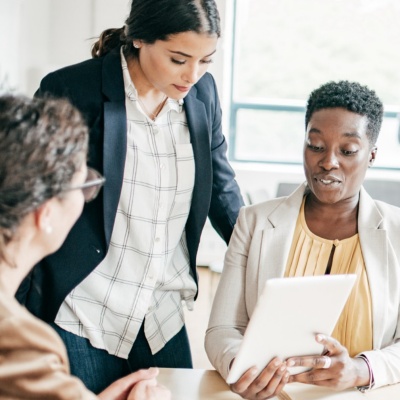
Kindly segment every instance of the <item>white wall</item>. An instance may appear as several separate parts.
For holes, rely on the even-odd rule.
[[[2,55],[0,63],[0,84],[6,80],[8,87],[15,88],[17,92],[31,96],[39,86],[40,79],[49,72],[58,68],[90,58],[90,49],[94,40],[104,29],[122,26],[129,12],[130,0],[0,0],[0,54]],[[243,193],[259,194],[260,200],[265,196],[274,197],[279,182],[302,182],[304,178],[302,166],[291,166],[247,163],[232,163],[237,175],[237,179]],[[229,102],[230,80],[229,72],[231,57],[230,53],[232,4],[231,0],[217,0],[222,22],[222,37],[218,45],[218,50],[209,71],[214,75],[218,85],[223,111],[223,125],[228,128],[227,109]],[[226,246],[208,224],[203,235],[198,258],[200,264],[218,263],[222,261]],[[372,169],[368,171],[368,177],[383,177],[387,179],[400,180],[400,171],[376,171]],[[226,128],[225,135],[229,136]]]
[[[0,77],[8,76],[8,84],[18,92],[31,96],[37,88],[41,78],[48,72],[58,68],[90,58],[90,49],[95,37],[99,35],[106,28],[122,26],[127,16],[129,9],[129,0],[0,0],[0,47],[2,58],[0,65]]]
[[[129,13],[130,0],[0,0],[0,50],[3,58],[0,64],[0,83],[7,77],[8,85],[20,93],[31,96],[37,88],[41,78],[47,73],[55,69],[90,58],[90,50],[95,38],[106,28],[121,27]],[[221,50],[217,55],[211,70],[222,88],[222,69],[223,53]],[[225,0],[219,0],[222,15],[225,7]]]
[[[95,38],[106,28],[122,26],[129,12],[130,0],[0,0],[0,54],[2,55],[0,63],[0,84],[7,77],[8,84],[20,92],[31,96],[37,88],[42,77],[51,70],[89,58],[91,46]],[[302,166],[290,166],[246,163],[232,163],[237,175],[237,179],[244,193],[250,191],[264,190],[271,196],[275,195],[277,186],[280,181],[293,182],[301,182],[304,178]],[[229,78],[232,0],[217,0],[222,22],[222,35],[214,61],[209,70],[214,75],[218,86],[223,110],[225,134],[228,138],[228,116],[227,107],[229,103],[230,77]],[[376,171],[372,169],[367,172],[369,177],[382,177],[389,179],[400,180],[400,171]]]

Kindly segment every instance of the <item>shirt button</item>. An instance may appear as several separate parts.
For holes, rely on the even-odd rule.
[[[153,125],[153,132],[157,134],[158,132],[159,134],[159,129],[157,125]]]
[[[163,163],[160,164],[160,169],[164,169],[164,167],[165,167]]]
[[[155,240],[155,242],[160,242],[160,238],[158,237],[156,237]]]

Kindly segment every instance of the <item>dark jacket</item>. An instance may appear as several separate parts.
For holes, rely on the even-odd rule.
[[[35,96],[42,96],[48,94],[58,97],[66,97],[81,111],[90,129],[88,164],[103,173],[106,178],[106,183],[98,198],[93,202],[86,205],[82,214],[60,249],[40,262],[22,284],[17,294],[18,300],[26,305],[31,312],[48,322],[53,322],[61,304],[70,291],[89,275],[104,258],[108,249],[120,195],[126,154],[126,118],[124,85],[119,51],[114,51],[101,58],[92,59],[52,72],[43,79]],[[227,145],[221,129],[221,112],[217,91],[213,77],[207,72],[190,91],[184,100],[184,104],[195,161],[195,181],[191,206],[186,226],[187,241],[192,275],[197,283],[196,258],[202,230],[208,215],[213,226],[225,241],[229,241],[239,210],[243,203],[239,188],[234,178],[234,173],[226,158]]]

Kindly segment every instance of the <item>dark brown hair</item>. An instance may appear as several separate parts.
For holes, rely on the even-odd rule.
[[[5,260],[4,247],[13,239],[20,224],[24,217],[49,199],[55,196],[61,196],[62,191],[68,187],[75,173],[86,160],[88,141],[88,131],[81,115],[67,100],[36,98],[32,99],[22,96],[0,95],[0,250],[0,260]]]
[[[170,35],[191,31],[220,36],[220,20],[218,11],[215,0],[132,0],[130,15],[127,19],[124,27],[113,29],[108,29],[103,32],[96,43],[92,46],[92,58],[101,57],[114,49],[124,45],[125,47],[125,55],[137,56],[138,50],[133,47],[133,40],[140,40],[146,43],[151,44],[158,40],[168,40]]]

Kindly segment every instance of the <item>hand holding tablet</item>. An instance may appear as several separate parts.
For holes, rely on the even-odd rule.
[[[347,300],[356,279],[356,275],[332,275],[286,278],[276,278],[267,281],[251,317],[238,353],[232,365],[226,383],[234,383],[250,368],[254,366],[260,373],[274,357],[284,360],[292,356],[312,355],[321,354],[324,347],[315,340],[315,334],[320,333],[329,336],[332,332]],[[296,367],[288,369],[291,374],[302,372],[305,368]]]

